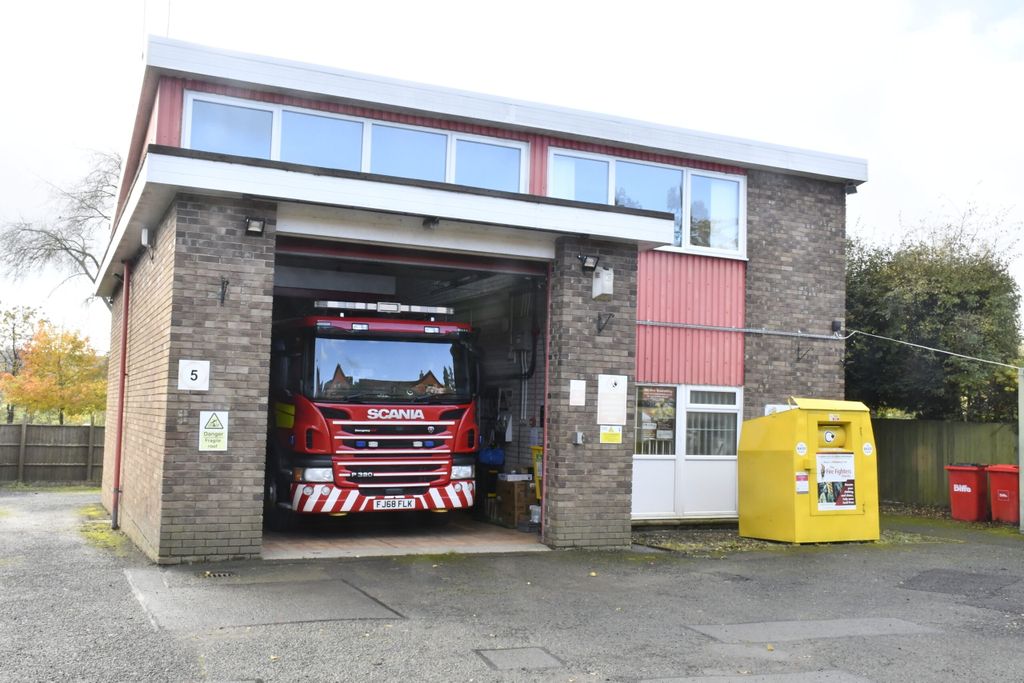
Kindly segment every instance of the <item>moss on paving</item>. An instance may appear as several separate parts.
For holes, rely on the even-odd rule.
[[[129,553],[130,545],[128,539],[122,532],[111,529],[110,520],[105,510],[98,503],[80,507],[78,513],[83,518],[78,531],[88,544],[99,549],[110,551],[119,556],[124,556]]]
[[[851,542],[804,544],[794,544],[741,537],[736,529],[673,528],[654,530],[647,529],[634,532],[633,543],[696,558],[720,559],[733,554],[756,551],[765,552],[774,552],[813,548],[821,550],[846,545]],[[878,541],[852,542],[857,544],[872,547],[901,546],[924,543],[942,543],[957,542],[950,539],[899,530],[883,529]]]
[[[0,507],[0,519],[11,516],[13,514],[11,510],[9,509]]]
[[[763,551],[787,547],[787,545],[756,539],[740,537],[736,529],[711,528],[681,528],[659,529],[644,528],[633,532],[633,540],[634,544],[699,558],[719,558],[738,552]]]
[[[72,484],[38,483],[6,482],[0,484],[0,490],[36,493],[48,492],[59,493],[92,493],[99,494],[101,491],[101,486],[94,484]]]
[[[980,532],[990,535],[1010,538],[1014,537],[1024,539],[1017,525],[1008,524],[1000,522],[970,522],[952,519],[948,517],[942,518],[936,518],[932,517],[924,518],[908,515],[883,515],[882,520],[883,525],[919,528],[923,531],[930,529],[941,531],[969,531]]]
[[[961,542],[951,539],[891,529],[882,529],[880,535],[880,540],[873,542],[873,545],[880,546],[897,546],[924,543],[952,543]]]

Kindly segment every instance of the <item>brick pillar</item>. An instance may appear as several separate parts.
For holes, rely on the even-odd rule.
[[[262,497],[266,441],[275,241],[276,205],[268,202],[183,195],[175,199],[176,234],[171,319],[166,434],[163,474],[159,562],[172,562],[258,556],[261,549]],[[229,416],[227,451],[202,451],[198,449],[200,410],[226,411]],[[209,392],[177,390],[178,360],[210,360]],[[267,221],[263,236],[244,234],[246,216],[257,216]]]
[[[552,267],[549,364],[549,392],[546,407],[548,433],[546,458],[544,542],[554,547],[624,547],[630,543],[633,442],[634,438],[637,251],[634,245],[563,236],[556,243],[555,261]],[[628,379],[627,416],[620,444],[600,444],[597,417],[597,387],[599,374],[625,375]],[[592,277],[582,273],[578,254],[600,255],[600,265],[614,269],[614,295],[610,301],[599,302],[592,299]],[[586,406],[569,406],[570,379],[587,381]],[[601,332],[596,331],[598,314],[613,316]],[[584,445],[574,445],[571,441],[575,432],[584,432]]]

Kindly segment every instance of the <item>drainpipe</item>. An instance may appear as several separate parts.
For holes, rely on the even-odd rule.
[[[122,296],[122,320],[120,344],[118,401],[117,414],[117,430],[114,465],[113,499],[111,514],[111,528],[115,530],[119,529],[119,510],[121,490],[121,471],[123,436],[125,388],[127,374],[126,365],[130,293],[131,267],[130,262],[124,261],[124,278]]]
[[[542,542],[545,542],[546,520],[546,504],[549,488],[549,438],[548,427],[550,412],[550,359],[552,292],[552,278],[553,268],[550,261],[547,266],[545,330],[544,361],[545,365],[543,394],[544,398],[544,405],[542,425],[542,441],[543,451],[541,479],[542,487],[540,504],[541,508],[540,532]]]

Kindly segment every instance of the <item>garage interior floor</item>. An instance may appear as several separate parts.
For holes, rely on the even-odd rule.
[[[523,532],[476,520],[464,513],[451,513],[451,518],[445,526],[430,525],[419,515],[407,513],[387,514],[301,520],[294,529],[284,532],[264,531],[262,557],[266,560],[288,560],[318,558],[363,557],[420,554],[525,552],[550,550],[540,542],[538,532]]]

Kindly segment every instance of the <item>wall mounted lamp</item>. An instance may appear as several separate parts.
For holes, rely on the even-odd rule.
[[[154,260],[154,256],[152,243],[150,230],[147,228],[142,228],[140,232],[140,242],[143,249],[149,254],[151,261]]]
[[[258,236],[263,235],[265,226],[265,218],[246,217],[245,222],[245,234],[249,235]]]
[[[580,260],[583,273],[593,273],[596,269],[600,260],[600,256],[595,256],[579,254],[578,259]]]

